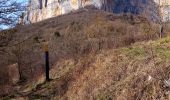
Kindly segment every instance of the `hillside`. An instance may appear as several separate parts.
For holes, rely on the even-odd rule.
[[[148,100],[156,99],[163,100],[170,100],[169,91],[169,76],[170,72],[169,68],[170,54],[169,47],[170,41],[168,25],[164,27],[164,32],[161,40],[159,35],[160,28],[158,24],[150,22],[144,17],[135,15],[127,14],[114,15],[114,14],[102,11],[96,10],[92,8],[82,9],[75,12],[53,18],[40,22],[28,25],[18,26],[13,29],[3,31],[0,33],[1,37],[0,42],[0,65],[2,70],[0,70],[0,87],[1,89],[0,94],[2,100],[10,100],[15,97],[15,100],[38,100],[36,99],[45,100],[91,100]],[[44,41],[48,42],[49,46],[50,60],[50,76],[53,80],[44,83],[44,52],[42,48],[43,42]],[[12,76],[10,71],[12,67],[20,69],[21,80],[15,84],[12,80],[18,71],[12,71]],[[15,77],[16,81],[19,77]]]

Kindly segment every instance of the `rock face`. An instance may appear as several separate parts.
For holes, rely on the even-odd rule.
[[[90,5],[92,5],[99,9],[115,13],[127,13],[140,14],[144,14],[152,20],[157,20],[161,17],[159,17],[159,12],[160,10],[158,9],[160,5],[164,5],[165,4],[164,0],[30,0],[29,5],[29,9],[27,15],[27,20],[31,22],[32,23],[37,22],[42,20],[60,15],[65,14],[83,7]],[[164,11],[164,9],[161,9],[161,11]],[[166,15],[161,14],[164,16]]]
[[[169,21],[170,21],[170,0],[155,0],[158,4],[159,2],[160,10],[159,8],[160,12],[161,18],[164,22]]]
[[[42,20],[45,19],[49,18],[63,14],[65,14],[71,11],[76,10],[85,6],[91,5],[95,5],[97,7],[101,6],[100,0],[47,0],[45,3],[45,0],[31,0],[29,4],[29,8],[27,19],[28,20],[32,22],[37,22]]]

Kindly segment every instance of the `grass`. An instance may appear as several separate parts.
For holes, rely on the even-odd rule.
[[[159,46],[157,46],[155,51],[156,51],[157,54],[163,59],[170,59],[170,49]]]
[[[2,100],[10,100],[16,96],[14,95],[10,95],[3,97]]]
[[[45,96],[38,94],[34,95],[30,95],[29,98],[31,100],[48,100],[49,98]]]
[[[129,46],[131,47],[123,48],[120,50],[127,55],[132,57],[136,57],[141,58],[146,56],[146,52],[145,49],[139,46]]]
[[[139,43],[136,45],[129,46],[124,48],[121,48],[122,53],[124,53],[129,56],[134,57],[142,58],[148,55],[152,55],[148,53],[150,52],[153,52],[153,54],[158,56],[159,57],[163,59],[170,59],[170,37],[164,37],[166,38],[159,39],[155,41],[151,41],[146,43]],[[147,47],[149,47],[149,49],[148,48],[144,48]],[[149,50],[149,52],[147,51]],[[152,48],[152,51],[151,50]]]
[[[43,39],[49,41],[50,51],[50,63],[52,66],[52,68],[56,68],[54,71],[54,76],[61,76],[68,77],[64,75],[73,75],[74,79],[70,79],[72,84],[68,84],[68,90],[62,95],[69,97],[74,100],[78,96],[76,95],[81,95],[79,100],[86,99],[86,96],[93,96],[97,100],[110,100],[117,96],[122,95],[126,98],[126,96],[121,93],[123,89],[127,88],[130,100],[134,98],[134,94],[138,94],[142,93],[141,91],[152,95],[154,91],[153,92],[151,87],[147,87],[149,91],[145,91],[147,80],[148,75],[152,74],[154,78],[158,73],[161,77],[163,73],[159,72],[161,68],[166,67],[160,64],[158,65],[154,64],[157,62],[156,58],[170,59],[170,51],[168,46],[170,43],[170,37],[165,38],[158,40],[150,42],[141,42],[137,44],[133,44],[136,42],[149,40],[158,38],[152,38],[157,36],[157,29],[150,24],[143,22],[136,24],[134,21],[133,24],[121,20],[121,18],[116,19],[113,21],[107,19],[107,15],[99,13],[97,19],[94,12],[86,12],[89,14],[83,13],[83,16],[75,15],[62,16],[58,18],[59,22],[55,23],[47,24],[50,20],[47,20],[46,24],[36,23],[30,27],[22,28],[17,38],[27,38],[24,36],[36,33],[40,31]],[[30,66],[36,70],[33,69],[34,73],[39,73],[39,69],[44,69],[38,66],[44,66],[43,59],[43,54],[39,47],[35,46],[36,48],[33,47],[33,50],[29,51],[30,46],[35,44],[24,43],[24,55],[22,55],[23,60],[22,65],[27,67],[28,63],[24,63],[27,61],[31,62]],[[49,84],[44,84],[42,87],[48,90],[52,89],[56,90],[56,86],[52,86]],[[36,99],[47,98],[42,96],[42,94],[36,94],[29,97],[32,99]],[[97,48],[101,49],[96,52],[92,54],[92,50]],[[52,37],[58,37],[62,35],[61,39],[55,39],[55,42]],[[150,48],[152,48],[154,55],[158,55],[153,57],[152,57]],[[35,88],[34,86],[30,87],[24,87],[31,90]],[[34,37],[34,42],[38,42],[38,37]],[[102,91],[108,91],[106,90],[110,89],[109,93],[105,93]],[[117,57],[114,52],[116,47],[117,53]],[[24,74],[30,70],[24,70]],[[88,21],[83,20],[88,17]],[[49,19],[54,21],[57,19]],[[83,57],[83,55],[87,55],[87,57]],[[32,74],[28,73],[28,77]],[[115,15],[110,15],[115,18]],[[31,79],[27,78],[28,82]],[[34,32],[31,31],[35,28]],[[37,93],[40,91],[37,89]],[[156,87],[160,88],[159,85]],[[71,59],[71,61],[67,60]],[[33,59],[34,63],[32,63]],[[157,84],[156,82],[153,84]],[[94,90],[98,92],[92,91]],[[101,92],[98,94],[96,93]]]
[[[169,48],[170,41],[170,37],[169,36],[165,38],[163,38],[154,42],[153,45],[154,50],[155,48],[155,53],[159,55],[162,59],[170,59],[170,46]]]
[[[97,62],[94,56],[90,57],[92,58],[94,57],[94,61],[89,60],[92,64],[87,66],[88,67],[85,72],[87,73],[81,72],[83,73],[79,75],[80,79],[77,75],[76,78],[71,85],[71,88],[69,88],[64,96],[72,97],[72,99],[76,98],[77,95],[88,95],[92,96],[94,100],[111,100],[117,98],[126,98],[130,99],[135,98],[149,99],[153,97],[159,96],[158,91],[162,92],[161,93],[161,97],[163,98],[167,98],[162,94],[164,93],[162,88],[161,87],[160,81],[155,78],[157,74],[161,77],[163,76],[161,70],[165,67],[163,66],[159,66],[163,64],[156,64],[157,61],[153,62],[153,58],[152,60],[146,64],[143,61],[147,59],[148,56],[150,56],[150,53],[148,53],[150,45],[151,43],[153,46],[153,53],[158,54],[157,58],[161,57],[165,57],[169,59],[169,57],[170,51],[165,47],[170,44],[169,39],[168,37],[159,40],[134,44],[130,46],[116,49],[118,54],[119,59],[118,62],[119,64],[115,66],[116,61],[115,63],[112,59],[115,55],[113,51],[116,50],[102,50],[103,52],[94,55],[100,59],[101,60]],[[63,65],[67,68],[63,70],[70,70],[69,68],[76,66],[73,62],[75,61],[68,61],[64,60],[65,64]],[[49,98],[40,94],[36,94],[34,95],[30,95],[29,98],[32,99],[38,99]],[[79,60],[78,62],[79,66],[86,64],[87,62],[84,57],[80,58],[82,59],[78,58]],[[53,87],[55,87],[56,86],[49,86],[49,84],[44,84],[43,87],[44,88],[48,90],[53,89],[58,89]],[[100,90],[96,92],[98,93],[90,94],[93,93],[87,89],[97,89],[95,88],[100,88]],[[152,77],[152,80],[150,81],[147,80],[149,75]],[[98,86],[102,86],[103,84],[107,84],[106,87],[96,87]],[[126,88],[128,90],[124,92],[126,95],[125,96],[123,92]],[[79,91],[78,94],[75,94],[75,91]],[[55,94],[52,96],[56,97],[59,96]],[[115,80],[111,82],[107,80]],[[91,58],[88,56],[87,55],[87,59]],[[94,82],[94,85],[90,85],[88,84],[93,84]],[[88,77],[87,80],[86,79],[85,81],[86,77]],[[101,79],[103,81],[100,83]],[[110,92],[105,92],[105,91],[109,91]],[[131,59],[128,58],[133,58]],[[168,71],[166,74],[167,75]],[[97,79],[100,78],[99,80]]]
[[[109,93],[105,93],[103,94],[99,94],[93,98],[95,99],[93,100],[113,100],[113,98]]]

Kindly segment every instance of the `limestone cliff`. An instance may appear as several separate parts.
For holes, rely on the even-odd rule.
[[[152,20],[159,20],[160,16],[159,15],[159,11],[163,12],[165,10],[163,9],[157,9],[161,6],[166,4],[165,3],[164,0],[30,0],[29,7],[29,9],[27,19],[28,20],[33,23],[36,22],[49,18],[64,14],[65,14],[83,7],[90,5],[92,5],[99,9],[112,12],[115,13],[127,13],[129,12],[135,14],[142,14]],[[162,14],[161,14],[162,16],[166,16]],[[168,5],[170,3],[169,1]]]
[[[31,0],[29,4],[30,4],[29,9],[28,16],[28,20],[32,21],[30,22],[35,22],[40,21],[44,19],[50,18],[56,16],[63,14],[65,14],[71,11],[73,11],[86,6],[89,5],[95,5],[96,7],[100,7],[101,5],[101,1],[99,0],[48,0],[46,3],[45,0]],[[46,5],[48,6],[45,6]]]
[[[160,10],[159,8],[161,19],[165,22],[166,21],[170,21],[170,0],[154,0],[159,4],[160,8]]]

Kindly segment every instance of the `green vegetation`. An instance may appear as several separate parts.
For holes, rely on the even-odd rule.
[[[3,100],[10,100],[15,97],[14,95],[8,95],[10,96],[5,96],[5,97],[1,99]]]
[[[163,38],[154,42],[153,43],[153,49],[154,49],[156,54],[157,54],[163,59],[170,59],[170,46],[169,48],[170,41],[170,37],[165,37],[167,38]]]
[[[95,96],[94,100],[113,100],[113,97],[111,95],[107,94],[97,94],[99,95]]]
[[[142,57],[146,56],[146,53],[144,48],[139,46],[129,46],[131,47],[123,48],[121,49],[123,53],[124,53],[129,56],[134,57],[142,58]]]
[[[47,100],[48,98],[48,97],[38,94],[33,95],[29,96],[29,99],[32,100]]]

